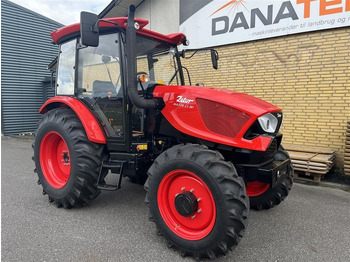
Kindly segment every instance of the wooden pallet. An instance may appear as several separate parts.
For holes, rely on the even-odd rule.
[[[287,143],[283,143],[283,147],[288,151],[304,152],[308,153],[327,154],[334,154],[335,151],[331,149],[327,148],[314,146],[298,145],[291,144]]]
[[[287,144],[283,144],[284,147],[288,152],[291,158],[291,161],[294,168],[295,174],[295,179],[313,181],[320,182],[324,175],[329,172],[333,165],[335,157],[335,150],[328,148],[312,146],[301,145]]]
[[[312,173],[305,171],[306,172],[300,171],[295,171],[294,175],[294,179],[299,180],[308,181],[321,182],[321,180],[324,176],[323,174],[313,173]]]
[[[347,122],[346,139],[345,143],[344,158],[344,174],[350,176],[350,121]]]

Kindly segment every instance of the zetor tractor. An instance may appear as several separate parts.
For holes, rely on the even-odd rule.
[[[145,29],[148,20],[134,19],[135,7],[130,5],[128,17],[99,20],[95,14],[81,12],[81,23],[63,27],[52,32],[52,39],[60,48],[56,81],[56,96],[48,100],[40,109],[42,116],[35,133],[34,152],[35,169],[44,193],[59,207],[69,208],[85,205],[98,196],[101,190],[118,190],[121,186],[122,178],[128,177],[132,182],[143,184],[147,192],[145,200],[150,209],[150,216],[171,246],[178,248],[183,256],[188,255],[197,258],[214,258],[224,255],[238,244],[247,227],[249,209],[267,209],[279,204],[288,194],[293,182],[293,170],[289,156],[281,145],[282,135],[278,133],[282,122],[282,113],[280,108],[248,95],[232,91],[196,86],[186,86],[186,77],[190,82],[188,70],[180,64],[185,52],[179,52],[176,46],[188,43],[184,33],[165,35]],[[118,182],[114,185],[106,176],[112,173],[119,174]],[[218,53],[210,49],[213,66],[217,68]]]

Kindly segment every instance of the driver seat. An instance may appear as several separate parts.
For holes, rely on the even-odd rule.
[[[116,89],[113,83],[109,81],[105,81],[95,80],[93,83],[92,93],[93,97],[101,97],[116,96]]]

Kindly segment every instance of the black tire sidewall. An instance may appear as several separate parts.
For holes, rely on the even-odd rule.
[[[177,246],[188,247],[188,250],[196,250],[200,251],[210,249],[222,240],[222,234],[217,234],[217,232],[226,232],[227,220],[226,218],[227,210],[223,196],[218,184],[208,170],[192,161],[184,159],[174,159],[166,162],[157,172],[152,178],[152,182],[149,189],[149,197],[151,209],[155,211],[153,216],[164,235],[167,239],[173,241]],[[164,177],[170,172],[178,169],[189,171],[200,177],[209,189],[215,202],[216,212],[216,217],[214,226],[210,233],[202,239],[193,241],[194,240],[187,240],[175,234],[164,221],[160,213],[158,205],[158,192],[159,186]]]

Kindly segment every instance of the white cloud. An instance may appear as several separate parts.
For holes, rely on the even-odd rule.
[[[85,0],[9,0],[26,8],[45,16],[51,19],[61,23],[67,25],[79,22],[80,18],[80,11],[89,11],[98,14],[112,1],[110,0],[97,0],[93,1]]]

